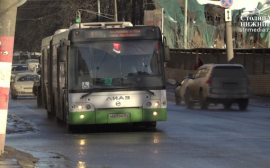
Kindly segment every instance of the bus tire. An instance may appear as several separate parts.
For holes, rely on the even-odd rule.
[[[51,111],[48,111],[47,109],[47,114],[48,118],[52,119],[53,118],[55,117],[55,109],[54,100],[54,96],[52,97],[53,99],[51,106]]]
[[[53,112],[47,111],[47,117],[50,119],[54,118],[54,115],[51,113]]]
[[[61,116],[62,114],[62,119],[60,119],[57,115],[56,118],[56,122],[60,124],[64,123],[62,124],[66,123],[65,112],[64,99],[62,99],[62,109]]]
[[[62,109],[63,119],[63,123],[67,123],[67,116],[66,111],[67,113],[66,108],[67,110],[66,106],[64,97],[63,96],[62,103]]]
[[[42,107],[42,100],[41,95],[39,91],[37,91],[37,105],[38,107]]]
[[[67,123],[66,125],[69,132],[76,132],[76,131],[78,127],[77,125],[71,125]]]
[[[155,129],[157,124],[157,122],[155,121],[153,122],[146,122],[145,125],[146,128]]]

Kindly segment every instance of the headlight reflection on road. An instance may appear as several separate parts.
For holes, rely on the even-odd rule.
[[[80,140],[80,144],[81,146],[85,145],[85,140]]]
[[[80,141],[79,139],[79,146],[80,144],[79,149],[78,155],[82,155],[80,156],[85,155],[85,150],[86,140],[85,139],[81,139]]]
[[[78,168],[86,168],[85,162],[79,161],[77,167]]]
[[[153,138],[153,143],[155,144],[159,143],[159,138],[155,136]]]

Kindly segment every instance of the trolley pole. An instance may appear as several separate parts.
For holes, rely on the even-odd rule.
[[[13,53],[14,40],[16,21],[17,7],[21,5],[27,1],[25,0],[1,0],[0,3],[0,154],[1,156],[4,152],[5,140],[7,120],[8,108],[9,93],[10,87],[10,81]]]

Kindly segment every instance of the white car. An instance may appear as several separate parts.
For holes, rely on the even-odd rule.
[[[39,78],[38,74],[30,72],[26,72],[22,73],[17,73],[14,78],[14,81],[11,82],[11,98],[13,99],[17,99],[18,96],[34,96],[33,89],[34,81],[39,80]]]
[[[14,81],[14,77],[15,77],[17,73],[26,72],[31,72],[29,68],[26,64],[12,64],[11,79],[10,81],[12,81],[10,82]]]

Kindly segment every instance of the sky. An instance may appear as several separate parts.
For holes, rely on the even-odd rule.
[[[258,2],[261,2],[263,4],[268,1],[270,1],[270,0],[233,0],[233,3],[231,7],[229,8],[232,9],[239,9],[246,8],[246,11],[254,10],[257,6]],[[217,5],[220,5],[221,7],[221,2],[219,1],[203,0],[196,0],[199,2],[197,3],[204,4],[209,3]]]

